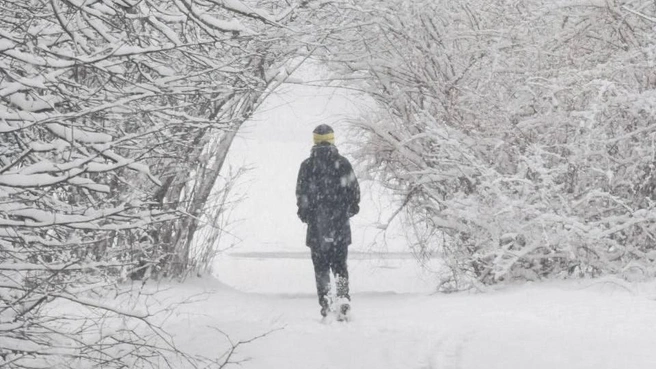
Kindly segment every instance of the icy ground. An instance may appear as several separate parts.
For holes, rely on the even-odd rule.
[[[314,293],[309,258],[226,256],[221,265],[230,266],[232,288],[212,278],[194,279],[173,287],[168,293],[179,297],[208,293],[197,302],[179,307],[168,323],[180,347],[214,358],[227,348],[227,341],[213,327],[220,329],[235,342],[264,334],[268,335],[240,347],[232,361],[242,361],[240,368],[249,369],[294,368],[315,369],[385,368],[450,369],[552,369],[556,368],[579,369],[648,369],[656,366],[656,284],[630,285],[614,280],[553,282],[506,287],[487,293],[432,294],[423,292],[411,276],[417,271],[411,260],[388,260],[382,264],[369,260],[353,261],[353,304],[354,320],[348,323],[333,322],[327,325],[321,322]],[[387,291],[381,287],[391,280],[397,281]],[[253,273],[263,277],[254,280],[248,276]],[[405,289],[402,281],[410,283]]]

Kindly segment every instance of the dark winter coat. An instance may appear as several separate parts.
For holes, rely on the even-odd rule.
[[[360,191],[359,186],[351,165],[347,159],[340,155],[336,147],[325,142],[312,148],[311,156],[302,163],[299,171],[296,190],[296,194],[299,218],[308,225],[306,241],[306,245],[310,247],[329,247],[333,245],[341,245],[346,246],[351,244],[351,233],[349,218],[359,212]]]

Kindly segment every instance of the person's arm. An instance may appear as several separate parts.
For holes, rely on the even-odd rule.
[[[346,170],[343,176],[343,180],[346,184],[346,191],[348,202],[348,216],[351,217],[359,213],[360,191],[359,184],[352,167],[349,161],[345,159],[345,166]]]
[[[297,214],[300,220],[304,223],[308,223],[310,212],[310,207],[308,195],[308,178],[307,163],[303,162],[300,167],[297,179],[296,192],[297,205],[298,209]]]

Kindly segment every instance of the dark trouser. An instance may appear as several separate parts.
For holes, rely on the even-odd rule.
[[[312,247],[311,254],[314,267],[317,292],[319,303],[322,307],[327,307],[328,301],[326,297],[330,291],[330,271],[334,274],[337,289],[336,294],[337,298],[345,298],[350,300],[347,264],[348,246],[339,246],[335,245],[324,250],[321,250],[321,247]]]

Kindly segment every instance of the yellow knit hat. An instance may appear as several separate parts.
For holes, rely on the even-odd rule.
[[[325,142],[329,143],[334,145],[335,141],[333,129],[329,125],[323,124],[316,127],[313,132],[313,139],[315,145]]]

